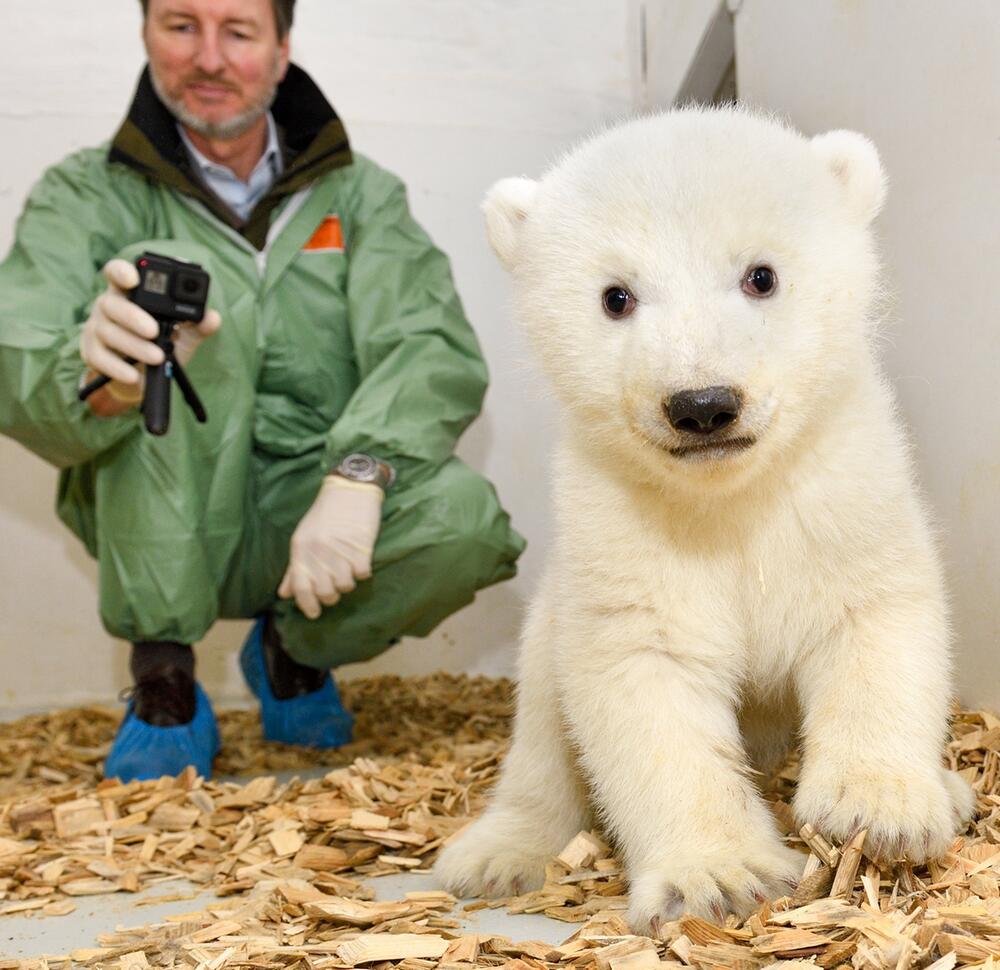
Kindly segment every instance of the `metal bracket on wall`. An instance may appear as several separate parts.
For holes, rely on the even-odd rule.
[[[708,25],[675,99],[678,104],[693,101],[708,103],[735,100],[736,94],[735,67],[735,45],[733,16],[727,3],[720,3],[714,16]]]
[[[644,105],[648,107],[661,107],[693,101],[705,104],[736,100],[735,40],[733,19],[743,0],[688,0],[681,6],[673,0],[639,0],[640,70]]]

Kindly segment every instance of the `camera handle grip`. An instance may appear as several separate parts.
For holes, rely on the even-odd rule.
[[[207,415],[200,399],[183,369],[174,356],[174,347],[172,338],[173,324],[159,319],[160,333],[154,342],[164,351],[165,363],[155,366],[147,365],[145,375],[145,389],[141,407],[147,431],[158,436],[165,434],[169,428],[171,384],[172,378],[176,380],[185,400],[200,423],[207,422]],[[99,375],[78,390],[78,399],[83,401],[113,379],[106,375]],[[135,363],[134,359],[126,358],[129,363]]]
[[[173,366],[168,360],[166,363],[152,367],[147,367],[145,390],[141,407],[145,422],[146,431],[158,436],[165,434],[169,427],[170,413],[170,390],[171,384],[169,370]]]
[[[147,432],[159,436],[165,434],[169,427],[170,413],[171,380],[175,363],[173,355],[173,343],[172,338],[173,322],[158,320],[160,331],[154,342],[164,353],[164,363],[146,367],[145,389],[141,407]]]

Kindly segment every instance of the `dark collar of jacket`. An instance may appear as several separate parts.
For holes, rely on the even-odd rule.
[[[157,95],[150,79],[148,66],[144,69],[128,114],[112,141],[108,157],[109,162],[127,165],[142,174],[199,200],[217,217],[237,230],[259,250],[265,245],[271,214],[283,198],[300,190],[328,171],[352,163],[351,151],[343,124],[318,87],[304,70],[291,63],[284,79],[280,84],[271,110],[276,122],[285,163],[284,171],[267,194],[257,205],[245,223],[202,182],[192,165],[177,130],[177,121]]]

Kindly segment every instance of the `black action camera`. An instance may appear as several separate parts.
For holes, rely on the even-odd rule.
[[[140,284],[129,293],[129,299],[158,320],[175,322],[188,321],[199,323],[204,317],[210,280],[209,274],[196,264],[145,252],[134,263],[140,274]]]
[[[159,323],[159,332],[154,341],[164,353],[165,361],[160,365],[146,367],[144,393],[141,408],[147,431],[155,435],[164,435],[169,428],[171,383],[175,379],[187,403],[200,423],[208,420],[203,405],[182,368],[174,356],[173,332],[176,324],[183,322],[199,323],[205,314],[210,278],[200,265],[145,252],[134,261],[141,281],[128,295],[129,299],[150,314]],[[100,376],[79,391],[79,400],[84,400],[95,391],[109,382],[109,377]]]

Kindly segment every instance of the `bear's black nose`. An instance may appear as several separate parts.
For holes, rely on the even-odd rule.
[[[663,401],[663,408],[673,428],[678,431],[704,435],[712,434],[728,426],[737,420],[741,407],[740,397],[737,391],[730,387],[716,386],[702,389],[681,391]]]

